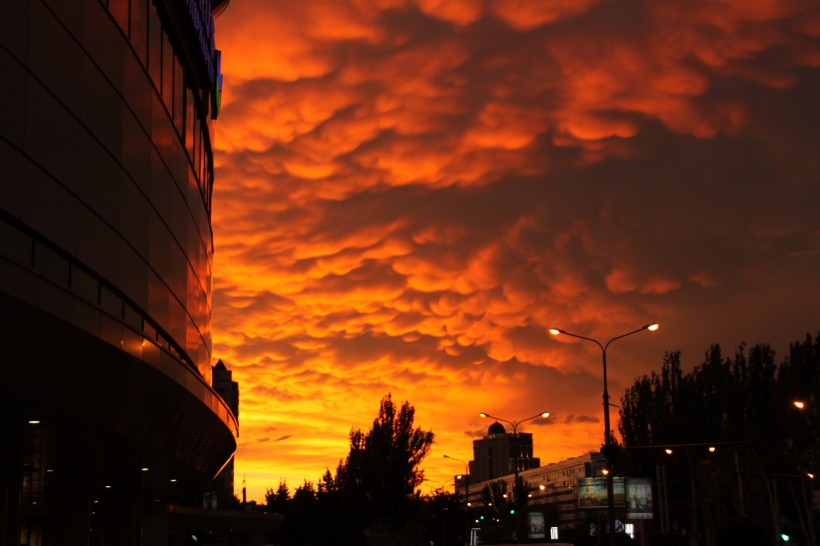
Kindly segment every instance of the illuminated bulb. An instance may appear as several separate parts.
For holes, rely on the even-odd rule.
[[[808,472],[807,475],[810,479],[814,479],[815,475],[815,474]]]
[[[665,452],[667,455],[671,455],[673,452],[673,450],[669,448],[667,448],[666,447]]]
[[[546,486],[542,484],[542,485],[539,486],[539,489],[543,491],[544,490],[546,489]]]
[[[717,449],[713,446],[710,446],[708,449],[708,450],[710,453],[714,453],[716,450]]]
[[[794,401],[793,404],[796,408],[800,409],[804,409],[805,408],[805,404],[803,401],[797,400],[798,401]]]
[[[652,324],[651,324],[646,327],[649,331],[653,331],[653,332],[659,329],[659,325],[658,323],[654,323]]]
[[[603,475],[605,476],[609,474],[609,470],[605,468],[605,469],[602,470]]]
[[[554,335],[558,335],[562,333],[563,332],[559,329],[555,328],[550,328],[549,331],[550,334]]]

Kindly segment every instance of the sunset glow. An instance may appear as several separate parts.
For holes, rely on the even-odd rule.
[[[236,0],[216,22],[225,78],[222,114],[216,124],[216,178],[213,201],[214,257],[214,357],[223,359],[240,385],[240,434],[236,465],[237,490],[246,479],[249,499],[260,500],[284,478],[292,488],[318,479],[347,454],[350,428],[369,428],[384,394],[416,406],[416,424],[435,433],[435,443],[423,466],[431,489],[453,481],[472,457],[472,441],[487,433],[481,410],[514,422],[549,408],[550,418],[527,421],[518,430],[534,434],[535,454],[544,464],[600,448],[603,438],[601,355],[597,346],[551,332],[551,326],[604,341],[657,320],[663,328],[619,341],[608,352],[608,385],[613,405],[637,377],[659,368],[665,351],[682,350],[684,366],[694,367],[713,342],[731,352],[741,343],[770,343],[781,356],[790,343],[819,328],[816,305],[820,298],[820,153],[820,11],[812,1],[757,0],[753,2],[464,0],[300,1]]]

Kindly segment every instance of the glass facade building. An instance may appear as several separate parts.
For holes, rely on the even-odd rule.
[[[6,0],[0,22],[0,68],[4,100],[0,113],[0,400],[2,431],[0,454],[0,510],[5,516],[0,544],[165,544],[176,540],[168,530],[168,505],[193,499],[234,453],[238,426],[232,411],[211,387],[211,291],[213,244],[210,216],[213,179],[212,125],[218,115],[221,95],[220,55],[214,40],[214,18],[228,1],[188,0]]]

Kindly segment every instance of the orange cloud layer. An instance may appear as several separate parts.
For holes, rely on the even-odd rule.
[[[434,430],[437,441],[425,466],[428,478],[445,483],[464,470],[441,455],[470,460],[472,440],[486,431],[480,410],[515,420],[548,409],[555,417],[547,424],[531,424],[537,454],[544,463],[599,447],[601,440],[601,353],[594,344],[548,336],[550,325],[604,340],[657,319],[664,325],[658,333],[619,341],[610,358],[609,391],[616,399],[634,378],[659,366],[664,352],[682,347],[692,366],[711,343],[786,343],[817,327],[813,302],[820,298],[816,204],[820,166],[815,147],[820,138],[820,12],[811,1],[666,2],[414,0],[269,2],[245,0],[234,3],[216,23],[225,79],[223,110],[218,122],[214,206],[214,353],[232,368],[241,388],[241,435],[236,468],[255,500],[285,477],[293,488],[319,476],[346,455],[350,427],[368,428],[385,393],[416,405],[417,425]]]

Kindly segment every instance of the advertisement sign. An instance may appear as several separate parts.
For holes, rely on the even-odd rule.
[[[648,478],[629,478],[627,481],[627,519],[652,519],[653,515],[653,504],[651,482]]]
[[[605,477],[596,477],[592,478],[578,478],[578,499],[580,508],[607,508],[607,486]],[[613,490],[614,506],[619,507],[625,507],[625,489],[624,478],[616,476],[613,480]]]
[[[541,512],[531,512],[527,514],[528,518],[528,538],[533,539],[545,539],[545,525],[544,514]]]

